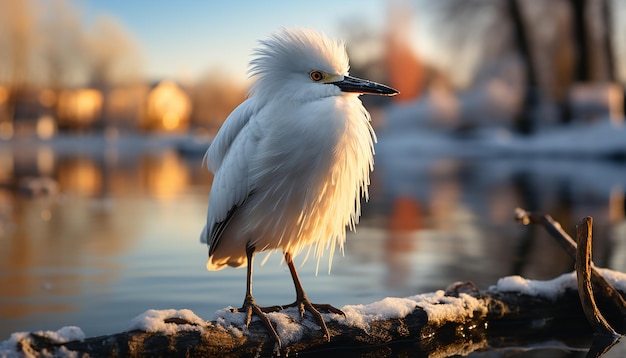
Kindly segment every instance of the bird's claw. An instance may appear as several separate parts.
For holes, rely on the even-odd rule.
[[[312,306],[319,310],[321,309],[329,312],[332,313],[338,314],[344,317],[345,318],[346,317],[345,313],[341,310],[329,304],[316,304],[312,303]]]
[[[246,328],[248,328],[252,318],[252,315],[256,315],[260,320],[263,324],[271,337],[275,342],[278,347],[279,351],[281,347],[281,340],[274,327],[269,320],[265,313],[278,311],[282,309],[282,306],[275,306],[261,307],[257,305],[253,297],[246,297],[243,304],[241,308],[235,308],[231,309],[231,312],[243,312],[246,314],[245,323]]]
[[[322,329],[327,340],[330,341],[330,334],[324,319],[319,311],[321,309],[332,313],[339,314],[345,317],[345,313],[342,311],[329,304],[315,304],[310,302],[306,296],[298,299],[296,301],[288,305],[282,307],[286,308],[293,307],[298,307],[301,316],[303,319],[305,311],[307,311],[312,314],[313,317],[316,322]]]
[[[338,314],[344,317],[346,316],[343,311],[329,304],[322,304],[312,303],[307,300],[308,304],[313,307],[316,311],[323,310],[332,313]],[[302,318],[304,316],[304,312],[309,310],[305,308],[306,304],[304,301],[300,302],[299,300],[295,302],[288,305],[282,306],[282,309],[294,307],[298,307]]]

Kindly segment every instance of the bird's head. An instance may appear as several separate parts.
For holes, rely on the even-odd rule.
[[[249,73],[255,81],[250,90],[251,95],[274,97],[283,95],[293,100],[308,100],[351,93],[358,94],[372,94],[390,96],[397,94],[397,90],[381,84],[349,76],[349,62],[344,43],[332,39],[312,30],[300,28],[282,29],[265,40],[260,41],[260,45],[254,52],[255,57],[250,63]]]

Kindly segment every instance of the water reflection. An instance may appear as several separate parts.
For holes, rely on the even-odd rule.
[[[513,209],[518,206],[531,210],[549,213],[570,233],[574,232],[575,224],[586,215],[594,216],[595,261],[598,266],[610,266],[617,261],[614,257],[623,254],[623,250],[615,250],[615,246],[624,241],[624,189],[626,182],[626,167],[620,163],[585,161],[469,157],[441,158],[420,155],[411,150],[411,144],[387,143],[383,137],[379,146],[376,173],[380,178],[376,181],[380,187],[368,209],[391,214],[385,219],[392,224],[398,217],[397,203],[410,203],[402,213],[413,212],[414,219],[422,218],[419,228],[402,234],[405,238],[413,237],[421,246],[415,251],[423,254],[431,250],[438,258],[434,263],[426,257],[421,259],[429,263],[421,271],[413,274],[421,276],[425,272],[450,276],[477,281],[482,287],[494,282],[495,277],[489,274],[518,274],[535,279],[548,279],[572,269],[571,260],[541,228],[516,226],[511,223]],[[406,276],[405,268],[394,273],[398,263],[393,259],[386,263],[390,276]],[[419,289],[433,289],[442,283],[437,279],[417,284]],[[394,236],[393,230],[388,230],[390,237]]]
[[[0,340],[17,330],[57,329],[65,325],[79,325],[90,335],[119,332],[132,317],[150,308],[189,308],[210,320],[212,312],[228,305],[237,306],[244,292],[245,271],[229,270],[209,274],[203,267],[207,249],[198,243],[198,234],[203,224],[211,177],[201,165],[201,157],[185,158],[167,145],[110,144],[105,142],[84,152],[63,144],[0,147]],[[513,220],[513,209],[518,206],[551,214],[571,234],[577,221],[585,215],[594,216],[594,258],[596,265],[626,271],[626,222],[624,218],[624,189],[626,185],[626,169],[622,164],[608,162],[457,157],[445,158],[417,155],[408,148],[389,151],[384,136],[378,148],[370,202],[363,209],[363,217],[356,233],[349,234],[345,257],[334,259],[332,275],[315,277],[315,261],[310,259],[300,270],[303,281],[314,300],[331,302],[336,306],[371,302],[389,296],[404,296],[441,289],[453,282],[471,280],[484,290],[502,276],[517,274],[536,279],[549,279],[572,270],[572,262],[541,228],[516,224]],[[279,265],[281,255],[275,255],[255,276],[255,293],[261,305],[292,301],[293,292],[285,268]],[[58,194],[46,196],[24,196],[18,190],[22,178],[53,177],[58,184]]]
[[[147,189],[150,195],[163,200],[173,200],[182,194],[191,183],[190,172],[189,168],[182,162],[175,152],[169,151],[160,155],[143,157],[140,164],[141,172],[140,170],[141,185]]]
[[[57,177],[60,186],[66,193],[90,197],[103,194],[105,177],[102,166],[91,158],[87,157],[75,157],[73,158],[64,158],[60,159],[56,167]]]
[[[3,337],[21,327],[28,327],[35,330],[47,327],[46,322],[39,322],[48,314],[62,315],[68,312],[79,312],[85,298],[106,293],[119,281],[120,273],[126,268],[122,258],[140,241],[141,222],[151,215],[142,202],[131,198],[146,195],[160,199],[174,200],[185,188],[197,184],[210,182],[206,175],[190,175],[196,170],[179,158],[173,150],[145,153],[130,162],[121,162],[100,156],[83,155],[78,152],[55,153],[50,147],[43,145],[32,148],[3,148],[0,152],[0,304],[0,316],[3,322],[1,332]],[[33,196],[28,187],[22,188],[20,183],[27,179],[35,186],[39,177],[54,177],[60,192],[55,195]]]

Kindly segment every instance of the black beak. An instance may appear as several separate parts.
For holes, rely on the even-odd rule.
[[[391,96],[395,95],[399,93],[399,91],[385,85],[370,81],[362,79],[349,76],[344,76],[343,80],[330,83],[337,86],[344,92],[351,92],[365,94],[370,94],[386,96]]]

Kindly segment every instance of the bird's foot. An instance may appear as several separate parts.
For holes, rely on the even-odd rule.
[[[305,310],[312,314],[316,322],[322,329],[327,340],[330,341],[330,334],[326,324],[319,310],[322,310],[341,315],[345,317],[345,313],[339,309],[329,304],[317,304],[311,303],[305,294],[305,296],[296,299],[296,301],[288,305],[282,307],[284,308],[297,307],[299,308],[300,316],[304,317]]]
[[[232,312],[243,312],[246,314],[245,325],[247,329],[252,319],[252,315],[256,315],[264,325],[269,334],[275,341],[279,350],[281,347],[281,343],[280,338],[275,329],[269,320],[265,313],[278,311],[283,308],[280,306],[276,306],[262,307],[258,306],[252,296],[247,296],[244,300],[242,307],[237,309],[238,308],[231,309]]]

